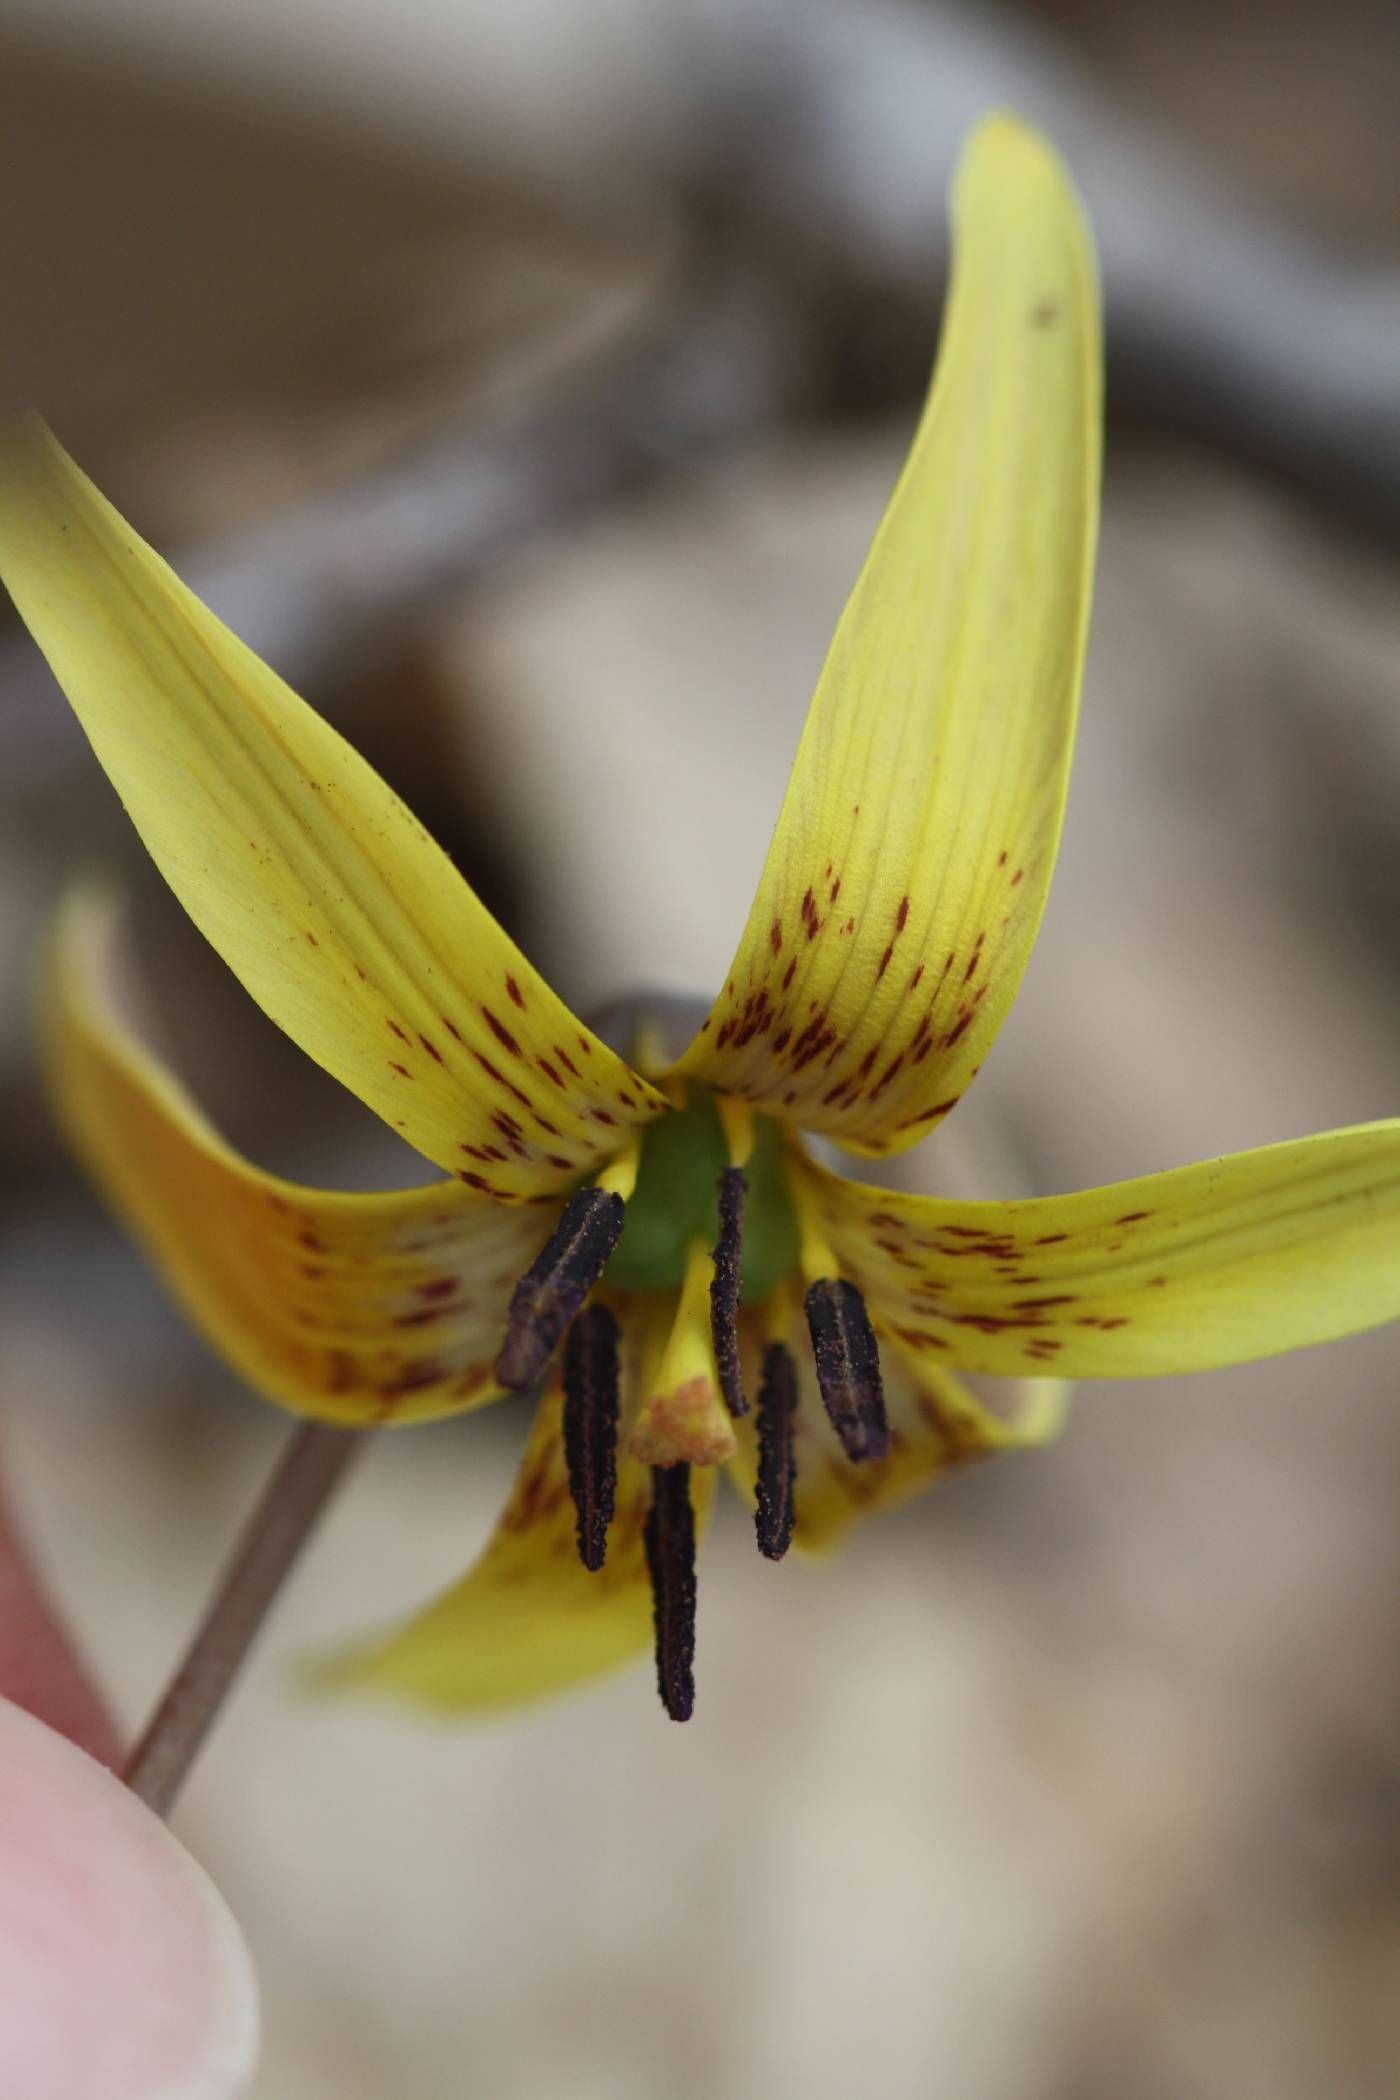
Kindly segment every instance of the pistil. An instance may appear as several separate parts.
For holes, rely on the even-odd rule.
[[[796,1365],[783,1341],[771,1341],[764,1352],[757,1416],[758,1448],[755,1525],[759,1549],[769,1560],[780,1560],[788,1550],[794,1526],[795,1444],[794,1431],[798,1395]]]
[[[621,1234],[626,1210],[622,1195],[597,1186],[575,1192],[545,1247],[516,1286],[510,1302],[505,1340],[494,1369],[498,1382],[508,1390],[527,1390],[542,1374],[576,1312],[602,1272]]]
[[[664,1468],[684,1464],[720,1464],[735,1454],[736,1440],[731,1420],[719,1397],[719,1377],[711,1331],[709,1295],[715,1265],[705,1241],[697,1238],[691,1243],[679,1300],[670,1330],[655,1368],[642,1383],[643,1402],[627,1443],[632,1456],[648,1466]]]
[[[718,1183],[719,1236],[713,1251],[714,1273],[710,1288],[712,1338],[721,1391],[731,1416],[741,1417],[749,1411],[743,1389],[739,1355],[738,1322],[743,1225],[747,1180],[740,1166],[728,1166],[721,1171]]]
[[[854,1462],[887,1457],[890,1442],[876,1338],[860,1291],[847,1280],[825,1277],[810,1284],[805,1303],[821,1397],[847,1458]]]
[[[696,1616],[695,1531],[690,1495],[690,1467],[685,1464],[652,1468],[653,1501],[645,1523],[644,1542],[652,1589],[658,1687],[665,1710],[674,1721],[687,1721],[693,1712],[695,1692],[693,1672]]]
[[[618,1324],[609,1308],[595,1303],[579,1313],[568,1331],[564,1359],[563,1439],[570,1487],[577,1514],[577,1540],[583,1566],[595,1572],[604,1565],[608,1529],[614,1513],[617,1476],[617,1433],[619,1405]]]

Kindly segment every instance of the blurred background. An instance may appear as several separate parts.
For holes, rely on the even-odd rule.
[[[1110,433],[1102,559],[1080,752],[1057,888],[1023,994],[962,1119],[961,1139],[1048,1192],[1392,1113],[1400,1106],[1400,202],[1400,22],[1384,0],[953,7],[907,0],[250,0],[234,11],[161,0],[3,0],[0,107],[10,206],[0,225],[0,408],[37,402],[96,479],[232,623],[367,751],[441,838],[538,964],[583,1009],[626,984],[712,989],[738,937],[817,668],[905,443],[936,340],[947,177],[961,134],[984,108],[1013,103],[1053,133],[1086,191],[1102,244],[1109,319]],[[468,1562],[506,1490],[524,1426],[509,1409],[376,1444],[296,1577],[175,1819],[246,1925],[267,1998],[261,2100],[651,2100],[911,2100],[954,2089],[984,2100],[1373,2100],[1400,2083],[1400,1336],[1385,1333],[1234,1373],[1085,1388],[1059,1447],[952,1481],[821,1569],[760,1563],[737,1508],[724,1511],[702,1571],[697,1718],[668,1727],[644,1667],[567,1702],[476,1728],[297,1696],[296,1659],[411,1608]],[[284,1429],[189,1334],[63,1156],[43,1113],[29,1034],[33,947],[60,882],[94,856],[121,870],[178,1060],[227,1134],[266,1166],[346,1188],[421,1177],[384,1130],[275,1035],[160,890],[44,668],[10,622],[0,634],[0,1443],[12,1501],[127,1723],[149,1708]]]

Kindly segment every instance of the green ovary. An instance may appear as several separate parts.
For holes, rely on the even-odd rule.
[[[688,1250],[697,1237],[712,1247],[718,1236],[717,1189],[722,1170],[729,1164],[725,1140],[711,1093],[693,1085],[687,1106],[651,1125],[645,1133],[636,1188],[628,1202],[622,1235],[607,1265],[607,1284],[645,1292],[678,1289],[684,1277]],[[740,1299],[746,1303],[766,1297],[795,1267],[799,1247],[798,1230],[783,1174],[784,1135],[772,1119],[756,1116],[754,1149],[744,1169],[747,1184],[740,1278]]]

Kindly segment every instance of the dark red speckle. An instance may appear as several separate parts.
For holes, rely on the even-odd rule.
[[[512,1054],[518,1057],[523,1057],[518,1041],[497,1017],[488,1009],[483,1006],[481,1010],[484,1018],[497,1040]]]
[[[508,975],[505,980],[505,984],[508,995],[514,1005],[519,1009],[524,1010],[526,1003],[518,984],[513,976]]]

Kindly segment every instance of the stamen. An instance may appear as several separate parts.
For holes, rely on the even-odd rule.
[[[788,1349],[780,1342],[771,1342],[765,1350],[758,1404],[758,1451],[756,1529],[759,1550],[771,1560],[781,1560],[790,1545],[794,1523],[794,1487],[796,1474],[794,1432],[797,1397],[796,1365]]]
[[[608,1528],[614,1513],[617,1476],[617,1429],[619,1409],[618,1325],[610,1309],[596,1303],[584,1309],[571,1324],[565,1346],[563,1432],[568,1479],[577,1514],[577,1540],[583,1566],[595,1572],[604,1566]]]
[[[694,1663],[696,1614],[695,1537],[688,1464],[652,1468],[653,1501],[645,1522],[644,1541],[652,1589],[658,1686],[663,1706],[674,1721],[688,1721],[694,1709]]]
[[[496,1379],[507,1390],[525,1390],[536,1382],[589,1290],[596,1283],[622,1232],[626,1205],[618,1194],[595,1187],[576,1192],[570,1199],[548,1243],[515,1288],[509,1307],[505,1340],[495,1366]]]
[[[718,1094],[713,1098],[724,1136],[730,1165],[741,1168],[747,1165],[754,1151],[757,1133],[754,1112],[751,1103],[735,1095]]]
[[[861,1294],[851,1282],[826,1278],[813,1282],[804,1301],[822,1398],[847,1457],[855,1462],[887,1456],[890,1442],[876,1339]]]
[[[744,1209],[747,1181],[741,1169],[733,1166],[721,1170],[718,1187],[719,1237],[713,1252],[714,1273],[710,1288],[712,1338],[721,1391],[731,1416],[740,1417],[748,1413],[748,1403],[743,1393],[737,1326]]]

